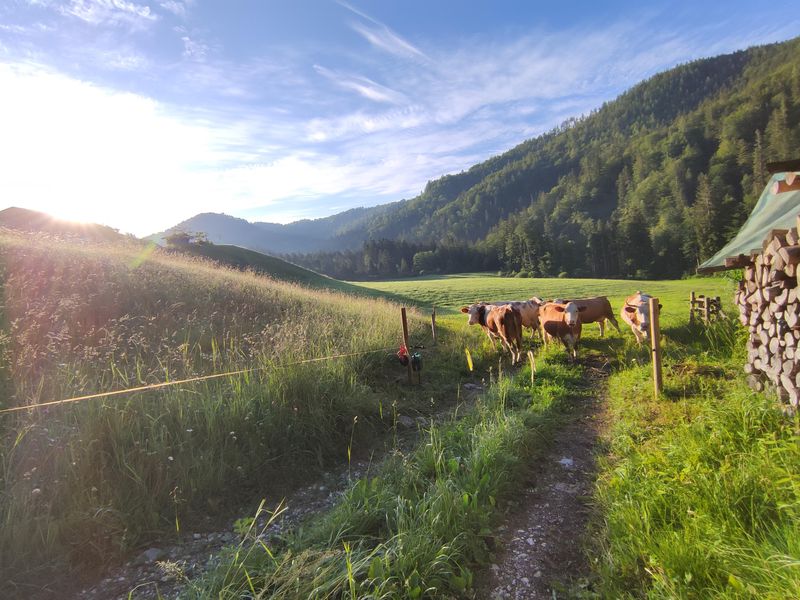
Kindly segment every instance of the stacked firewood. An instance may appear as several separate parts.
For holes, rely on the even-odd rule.
[[[800,318],[798,278],[800,259],[800,236],[796,227],[789,230],[772,230],[765,240],[762,253],[746,256],[741,256],[726,261],[726,266],[744,266],[744,276],[735,295],[735,300],[740,312],[741,322],[749,329],[748,358],[745,368],[751,387],[760,391],[769,386],[773,388],[781,399],[789,404],[792,410],[797,410],[800,394]]]

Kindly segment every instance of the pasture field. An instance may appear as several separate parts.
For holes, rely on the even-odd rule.
[[[584,297],[603,295],[608,296],[613,306],[618,307],[623,298],[639,290],[668,301],[669,312],[681,302],[687,303],[691,290],[714,296],[720,295],[724,301],[732,301],[732,281],[724,277],[701,277],[678,280],[650,281],[593,279],[549,278],[512,278],[483,273],[465,274],[419,277],[397,280],[366,282],[352,282],[356,285],[381,292],[419,304],[427,306],[435,305],[448,310],[456,310],[463,305],[482,300],[518,300],[538,296],[544,299]]]

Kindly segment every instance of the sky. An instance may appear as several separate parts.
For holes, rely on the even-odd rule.
[[[138,236],[160,231],[200,212],[221,212],[253,221],[289,222],[417,196],[429,180],[460,171],[598,107],[649,76],[687,61],[800,36],[800,12],[795,1],[670,2],[401,0],[0,0],[0,207],[22,206],[70,219],[103,223]]]

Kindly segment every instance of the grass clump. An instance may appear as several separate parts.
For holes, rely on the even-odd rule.
[[[648,366],[620,370],[610,378],[609,399],[612,424],[606,436],[608,457],[603,464],[597,490],[599,544],[592,553],[599,596],[611,598],[745,598],[800,598],[800,439],[797,420],[784,415],[773,399],[749,391],[740,368],[744,360],[742,334],[737,323],[722,321],[707,328],[682,326],[669,331],[665,346],[665,392],[657,401],[653,397]]]

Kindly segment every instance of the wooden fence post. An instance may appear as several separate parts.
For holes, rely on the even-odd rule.
[[[689,301],[690,305],[690,317],[689,321],[690,325],[694,323],[695,304],[696,300],[694,291],[690,291],[690,297]]]
[[[407,319],[406,314],[406,307],[401,307],[401,315],[403,335],[403,342],[405,346],[408,353],[408,361],[407,365],[408,377],[408,382],[413,385],[413,381],[411,359],[411,353],[409,345],[409,340]]]
[[[704,303],[703,307],[704,311],[703,314],[704,321],[706,325],[710,322],[710,297],[704,297]]]
[[[651,350],[652,355],[654,386],[654,394],[656,401],[663,387],[660,341],[659,308],[659,299],[651,297],[649,301]]]
[[[531,385],[534,385],[536,369],[535,359],[533,351],[528,351],[527,354],[530,363],[531,371]]]
[[[436,318],[436,309],[435,304],[432,309],[431,322],[432,331],[433,345],[437,345],[437,341]]]

